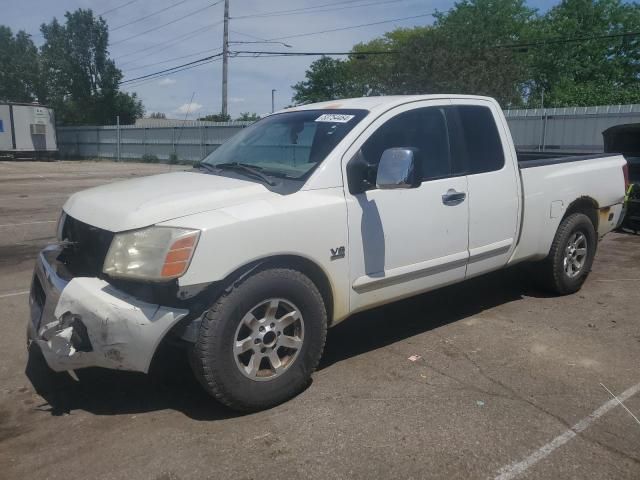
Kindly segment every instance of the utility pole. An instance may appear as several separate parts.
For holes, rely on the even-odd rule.
[[[225,0],[224,11],[224,22],[223,45],[223,57],[222,100],[221,114],[225,117],[228,113],[228,46],[229,24],[229,0]]]
[[[116,131],[117,143],[117,161],[120,162],[121,160],[121,134],[120,121],[120,117],[118,114],[116,117],[117,133]]]
[[[275,109],[275,95],[276,89],[272,89],[271,94],[271,113],[274,113]]]

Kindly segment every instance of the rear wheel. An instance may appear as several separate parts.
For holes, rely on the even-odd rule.
[[[197,342],[190,352],[191,364],[200,382],[209,393],[226,405],[237,410],[252,411],[268,408],[283,402],[298,394],[307,384],[320,359],[326,338],[327,314],[321,294],[310,279],[298,271],[282,268],[274,268],[260,271],[234,285],[213,303],[203,318]]]
[[[576,213],[565,218],[561,223],[557,231],[548,256],[539,266],[539,271],[543,288],[550,290],[555,293],[562,295],[570,294],[580,290],[591,269],[597,248],[597,237],[594,225],[589,217],[580,213]]]

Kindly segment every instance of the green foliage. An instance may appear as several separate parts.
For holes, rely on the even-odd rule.
[[[240,116],[235,120],[240,121],[256,121],[260,119],[261,117],[255,113],[245,112],[244,112],[240,114]]]
[[[0,25],[0,101],[29,102],[36,100],[36,91],[38,90],[39,72],[38,52],[29,35],[21,30],[14,36],[10,28]]]
[[[149,116],[149,118],[156,119],[166,119],[166,114],[161,112],[152,112]]]
[[[179,159],[178,155],[175,152],[170,154],[168,160],[169,164],[177,164],[179,163]]]
[[[118,90],[122,74],[108,54],[108,30],[106,22],[101,18],[96,18],[91,10],[79,9],[72,13],[66,12],[64,25],[54,19],[48,24],[40,25],[45,41],[39,51],[26,33],[21,31],[14,37],[9,28],[0,26],[0,100],[6,101],[27,102],[37,100],[54,108],[59,122],[67,124],[113,124],[118,114],[122,124],[134,123],[144,112],[142,104],[135,94],[129,94]]]
[[[228,122],[231,121],[231,116],[227,114],[217,113],[219,114],[211,114],[203,117],[197,119],[201,121],[224,122]]]
[[[120,116],[121,125],[132,123],[145,112],[141,103],[136,96],[119,91],[119,83],[122,78],[122,74],[108,54],[108,26],[102,17],[95,18],[91,10],[79,9],[72,13],[68,11],[65,15],[66,22],[63,26],[56,18],[48,24],[42,24],[41,29],[45,42],[41,49],[42,74],[46,77],[46,87],[43,92],[44,102],[53,106],[59,119],[66,124],[112,124],[116,116]]]
[[[604,38],[561,44],[550,43],[531,49],[529,53],[531,81],[531,104],[539,105],[544,90],[545,106],[562,106],[568,101],[570,106],[604,104],[611,99],[635,99],[640,81],[640,40],[637,36]],[[619,0],[565,0],[531,23],[530,36],[532,42],[542,42],[549,39],[592,37],[640,31],[640,5],[636,3],[624,3]]]
[[[448,93],[462,93],[486,95],[497,98],[504,107],[539,106],[544,90],[545,106],[566,106],[637,102],[640,85],[640,36],[634,35],[558,44],[557,39],[578,38],[640,31],[640,5],[619,0],[565,0],[541,16],[521,0],[463,0],[447,13],[438,13],[432,26],[395,30],[366,43],[355,45],[348,60],[340,60],[324,57],[312,63],[307,71],[305,80],[294,85],[294,102],[300,104],[363,95]],[[368,51],[389,51],[390,55],[357,55]],[[508,48],[515,44],[528,44],[528,47]]]
[[[323,57],[312,63],[306,74],[306,80],[296,84],[292,87],[296,92],[293,98],[294,102],[301,103],[310,103],[362,95],[367,92],[362,91],[363,86],[357,82],[350,70],[348,62],[328,57]]]

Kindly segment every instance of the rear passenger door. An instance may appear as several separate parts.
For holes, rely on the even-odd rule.
[[[511,152],[506,149],[510,144],[509,133],[502,123],[496,123],[496,119],[501,118],[497,105],[493,102],[482,100],[452,100],[452,106],[449,112],[450,123],[455,125],[451,133],[458,155],[467,166],[469,222],[469,262],[467,268],[467,277],[472,277],[488,271],[498,269],[506,264],[515,246],[520,212],[520,202],[518,186],[518,172]]]

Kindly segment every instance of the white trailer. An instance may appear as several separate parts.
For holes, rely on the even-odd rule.
[[[33,103],[2,103],[0,107],[0,156],[14,158],[34,158],[47,157],[57,152],[54,111],[48,107]]]

